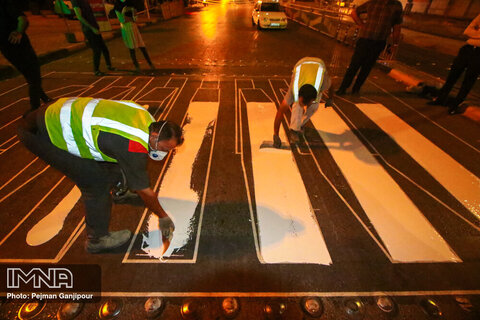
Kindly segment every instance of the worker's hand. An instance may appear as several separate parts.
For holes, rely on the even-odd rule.
[[[20,43],[23,36],[23,33],[16,31],[12,31],[9,36],[8,39],[9,42],[13,44],[18,44]]]
[[[99,29],[92,27],[92,29],[93,33],[97,35],[101,33],[100,32]]]
[[[174,224],[170,217],[166,216],[168,217],[160,218],[159,219],[159,226],[160,230],[162,233],[162,237],[166,238],[170,238],[175,228]]]
[[[281,144],[282,144],[281,140],[279,136],[274,134],[273,137],[273,146],[276,148],[281,148]]]
[[[333,107],[334,105],[333,99],[331,98],[329,98],[325,100],[325,108],[329,107]]]

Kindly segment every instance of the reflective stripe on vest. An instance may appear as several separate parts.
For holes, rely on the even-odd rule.
[[[104,161],[116,162],[116,160],[109,157],[100,151],[97,140],[100,132],[107,132],[117,134],[130,140],[138,142],[148,149],[148,141],[149,135],[148,126],[155,120],[146,109],[130,101],[121,101],[86,98],[72,98],[68,99],[62,98],[47,108],[45,115],[46,126],[51,141],[55,146],[79,157]]]
[[[293,86],[294,99],[298,102],[299,96],[299,89],[305,84],[310,84],[314,86],[317,91],[317,97],[319,96],[321,87],[323,82],[325,71],[325,66],[323,62],[311,61],[306,61],[301,63],[295,67],[295,72]]]

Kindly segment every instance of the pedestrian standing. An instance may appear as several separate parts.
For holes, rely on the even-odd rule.
[[[176,124],[170,121],[156,122],[147,109],[131,101],[108,100],[85,97],[62,98],[31,113],[20,124],[18,130],[19,139],[30,151],[71,179],[80,189],[85,207],[85,217],[87,237],[86,250],[91,253],[98,253],[116,248],[126,243],[132,234],[129,230],[109,231],[110,217],[112,206],[112,187],[127,190],[127,187],[119,187],[117,183],[125,178],[129,189],[135,192],[152,212],[160,217],[160,228],[163,237],[169,238],[174,228],[173,222],[161,206],[156,193],[151,189],[147,169],[148,158],[155,160],[162,160],[168,152],[183,143],[182,129]]]
[[[393,46],[397,48],[401,34],[402,12],[402,4],[397,0],[371,0],[352,10],[351,16],[360,29],[359,37],[351,61],[340,86],[336,93],[338,95],[344,95],[358,72],[358,76],[352,89],[352,94],[358,94],[381,52],[385,48],[386,40],[393,30]],[[364,22],[359,16],[366,13],[366,21]]]
[[[112,71],[115,70],[111,63],[109,51],[100,33],[98,24],[88,0],[72,0],[72,4],[75,14],[81,25],[85,38],[93,52],[93,57],[94,71],[95,75],[100,76],[105,74],[99,70],[101,54],[103,54],[108,70]]]
[[[38,109],[41,103],[40,100],[44,102],[50,101],[50,99],[46,94],[42,88],[40,66],[38,59],[27,35],[25,32],[28,26],[28,21],[26,17],[19,6],[18,0],[0,0],[0,51],[9,62],[23,75],[27,82],[29,87],[29,93],[31,110]]]
[[[331,86],[331,81],[324,63],[321,59],[314,57],[305,57],[297,62],[293,69],[292,77],[289,88],[276,114],[274,122],[274,136],[273,134],[274,147],[281,148],[281,140],[279,136],[279,130],[281,121],[284,115],[290,106],[292,106],[290,122],[290,140],[293,142],[298,142],[301,133],[305,125],[308,121],[318,109],[323,92],[329,89],[329,97],[326,102],[325,106],[332,106],[333,102],[332,98],[333,94],[333,90]]]
[[[118,18],[120,22],[121,26],[122,37],[125,45],[129,50],[130,56],[133,63],[135,67],[135,72],[140,72],[140,67],[136,57],[135,49],[139,48],[143,54],[145,58],[151,69],[154,69],[154,66],[151,60],[147,51],[143,40],[138,28],[135,22],[136,20],[136,10],[132,1],[133,0],[116,0],[115,2],[114,9]]]
[[[480,13],[470,24],[465,30],[464,33],[468,38],[466,43],[459,51],[453,62],[445,83],[439,92],[438,96],[429,104],[434,105],[446,105],[448,96],[451,90],[464,71],[465,71],[465,75],[459,91],[453,102],[449,106],[449,114],[453,114],[460,113],[459,105],[463,102],[472,88],[476,80],[480,73]]]

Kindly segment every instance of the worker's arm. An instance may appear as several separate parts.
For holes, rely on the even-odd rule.
[[[354,8],[351,12],[350,16],[351,16],[354,21],[360,28],[364,26],[364,22],[362,21],[358,15],[356,8],[355,10]]]
[[[24,33],[26,30],[29,24],[27,19],[24,15],[20,15],[17,19],[17,26],[16,30],[12,31],[10,34],[8,39],[10,43],[14,44],[18,44],[20,43]]]
[[[83,18],[81,10],[79,7],[74,7],[74,11],[78,20],[84,25],[90,29],[96,34],[99,34],[99,30],[90,24],[87,20]]]
[[[139,196],[141,197],[145,204],[148,209],[149,209],[156,214],[161,218],[168,217],[168,215],[161,206],[158,200],[157,194],[150,188],[145,188],[147,189],[138,190],[136,191]]]
[[[285,99],[284,99],[281,104],[276,114],[274,124],[274,135],[277,136],[279,135],[279,130],[280,126],[283,116],[288,109],[289,107]]]
[[[141,197],[145,204],[147,208],[159,216],[159,227],[163,237],[169,238],[174,230],[175,228],[173,221],[171,219],[161,206],[158,200],[157,194],[150,188],[135,191]]]
[[[464,35],[465,35],[472,39],[480,39],[480,15],[478,15],[469,25],[466,29],[465,28]]]

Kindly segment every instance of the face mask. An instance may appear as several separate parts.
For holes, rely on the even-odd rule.
[[[149,152],[149,156],[152,160],[159,161],[163,160],[168,153],[169,152],[164,151],[156,150],[149,144],[150,149],[152,149]],[[161,127],[159,131],[155,142],[155,146],[157,145],[160,134],[162,131],[162,130],[166,123],[166,120]]]
[[[156,150],[151,150],[149,153],[149,157],[154,160],[156,161],[160,161],[163,160],[168,153],[168,152]]]

